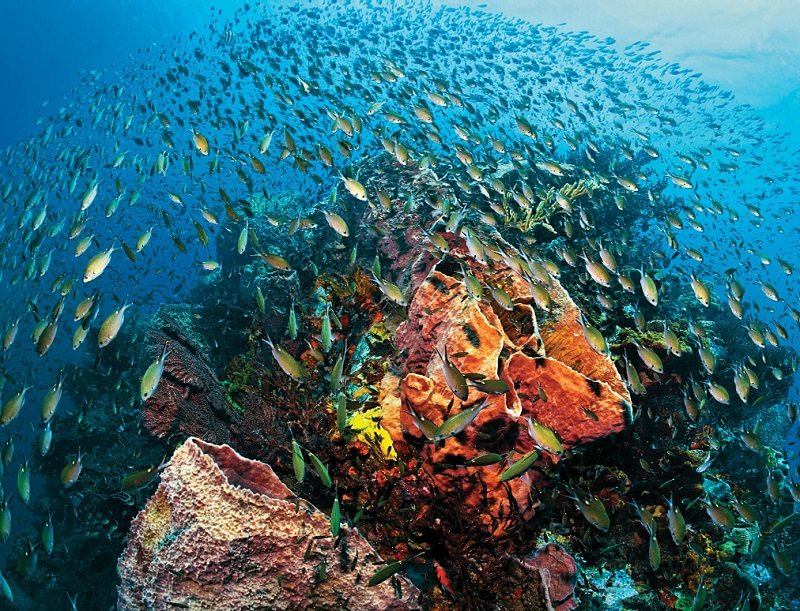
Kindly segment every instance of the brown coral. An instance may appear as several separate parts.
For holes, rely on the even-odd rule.
[[[343,525],[338,539],[332,538],[328,518],[307,502],[297,499],[266,464],[243,458],[230,447],[212,445],[192,437],[177,450],[162,476],[160,487],[132,523],[127,547],[118,564],[120,584],[118,607],[123,610],[184,608],[221,610],[276,609],[415,609],[418,590],[403,577],[397,577],[396,586],[405,599],[398,598],[390,581],[369,588],[366,581],[382,565],[375,551],[357,532]]]

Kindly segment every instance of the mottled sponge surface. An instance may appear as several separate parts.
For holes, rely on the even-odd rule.
[[[331,536],[329,518],[310,504],[294,496],[267,464],[243,458],[227,445],[216,446],[191,437],[177,450],[162,475],[159,487],[132,523],[127,546],[117,566],[120,579],[118,608],[122,610],[189,608],[206,610],[321,609],[398,610],[417,609],[418,590],[402,576],[370,588],[367,580],[384,565],[372,546],[356,532],[343,524],[338,541]]]
[[[505,533],[505,507],[516,506],[524,518],[531,518],[537,506],[536,489],[544,484],[540,471],[532,468],[521,477],[503,482],[500,478],[511,463],[507,459],[499,467],[463,468],[464,463],[490,452],[521,457],[538,445],[529,433],[529,418],[557,433],[566,451],[621,431],[632,423],[630,394],[610,357],[591,348],[579,320],[579,309],[555,276],[548,279],[548,303],[538,306],[530,285],[505,264],[495,261],[491,270],[467,256],[464,239],[446,233],[451,243],[448,259],[431,267],[411,298],[407,319],[398,328],[394,342],[403,359],[382,384],[383,424],[401,455],[413,455],[412,446],[424,437],[414,418],[423,417],[439,425],[460,411],[486,400],[487,405],[465,431],[438,444],[427,443],[422,450],[423,466],[444,496],[461,499],[465,510],[500,533]],[[440,353],[446,348],[452,362],[461,372],[489,380],[500,379],[508,385],[507,393],[491,395],[471,386],[466,401],[457,399],[445,380]],[[493,305],[488,296],[480,300],[470,296],[461,277],[467,269],[485,286],[501,287],[514,302],[511,311]],[[541,463],[559,461],[559,457],[551,454],[540,457]],[[448,494],[457,488],[459,495]]]

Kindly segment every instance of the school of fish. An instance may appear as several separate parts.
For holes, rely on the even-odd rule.
[[[115,70],[86,73],[59,109],[39,121],[29,138],[0,152],[2,314],[1,425],[8,435],[1,452],[3,473],[17,472],[17,492],[3,479],[0,540],[28,537],[17,571],[33,574],[38,554],[68,553],[57,541],[62,499],[36,504],[38,465],[59,440],[59,419],[81,410],[85,372],[107,373],[108,388],[119,387],[112,363],[140,340],[132,321],[146,321],[161,303],[180,303],[196,283],[240,272],[221,265],[215,236],[229,232],[243,265],[263,264],[263,271],[303,269],[317,275],[343,244],[356,262],[358,242],[346,204],[348,196],[377,209],[410,206],[414,196],[377,189],[355,169],[372,158],[433,173],[450,187],[441,200],[425,203],[437,212],[425,247],[446,258],[445,231],[464,237],[471,258],[482,267],[501,261],[529,283],[538,309],[549,311],[549,280],[559,276],[582,307],[581,325],[588,342],[601,354],[612,354],[632,394],[646,406],[647,391],[640,373],[665,382],[678,359],[697,359],[698,366],[681,386],[685,411],[674,418],[692,424],[736,401],[752,411],[751,426],[736,432],[742,452],[762,452],[759,398],[797,371],[798,360],[774,349],[795,346],[800,307],[795,277],[798,235],[793,202],[799,197],[797,157],[777,130],[695,72],[661,57],[643,41],[622,48],[613,41],[464,8],[369,0],[350,2],[249,4],[224,25],[215,17],[204,31],[138,52]],[[287,191],[300,192],[310,213],[269,215],[277,235],[307,239],[308,257],[296,261],[253,231],[253,200]],[[730,529],[735,521],[752,526],[754,547],[794,515],[788,510],[761,524],[742,499],[731,499],[732,509],[711,498],[701,500],[713,524]],[[129,362],[126,374],[139,391],[119,401],[132,409],[155,394],[171,347],[165,344],[153,362]],[[331,371],[331,393],[341,388],[343,360],[336,345],[338,313],[327,307],[321,315],[321,336],[308,344]],[[709,311],[731,313],[753,345],[746,358],[718,367],[730,347],[720,346]],[[302,385],[308,368],[274,336],[264,338],[264,358]],[[67,496],[91,477],[84,469],[92,440],[89,435],[60,470],[60,485]],[[406,308],[409,299],[379,257],[367,272],[392,308]],[[777,506],[800,501],[800,474],[773,469],[767,486]],[[613,319],[663,338],[663,350],[636,341],[612,351]],[[572,488],[569,495],[590,524],[604,532],[611,522],[602,502]],[[668,515],[669,537],[679,547],[688,536],[681,498],[653,500]],[[462,268],[468,294],[512,311],[514,303],[501,287],[486,286]],[[664,541],[647,508],[638,506],[653,572],[659,570]],[[467,428],[483,406],[438,426],[426,423],[428,441],[438,442]],[[468,394],[468,375],[452,364],[445,348],[439,355],[447,384],[459,400]],[[134,466],[119,475],[122,490],[145,487],[164,464]],[[529,420],[531,434],[543,451],[561,455],[561,444],[551,430]],[[40,537],[14,532],[12,513],[35,510]],[[294,441],[292,458],[298,482],[304,477],[304,452],[322,478],[325,465]],[[789,576],[796,568],[775,537],[768,543],[778,571]],[[234,305],[254,314],[270,309],[270,296],[258,290],[255,298]],[[301,314],[292,303],[286,337],[302,336]],[[523,257],[504,252],[497,237],[515,236]],[[546,232],[547,240],[526,239],[521,219],[537,217],[528,229]],[[0,595],[13,598],[6,580],[0,573]],[[702,471],[712,474],[715,447]],[[337,495],[335,527],[341,518]]]

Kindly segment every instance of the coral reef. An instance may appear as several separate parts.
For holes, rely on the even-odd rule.
[[[234,358],[229,365],[228,379],[220,382],[205,355],[196,345],[186,321],[162,308],[152,320],[145,337],[146,345],[145,358],[149,359],[161,352],[165,343],[169,343],[169,352],[159,386],[151,398],[142,405],[142,421],[149,432],[158,437],[167,437],[175,435],[197,436],[211,443],[230,445],[244,455],[257,457],[269,461],[275,461],[275,450],[283,447],[290,435],[277,422],[288,417],[293,418],[302,413],[308,414],[311,410],[304,410],[310,398],[295,387],[280,387],[280,377],[270,385],[275,393],[258,392],[263,380],[269,378],[269,373],[258,366],[254,360],[241,357]],[[270,441],[265,439],[264,431],[273,431]],[[306,427],[306,431],[310,434],[314,427]],[[277,437],[278,431],[283,431],[283,436]]]
[[[529,518],[536,505],[535,482],[543,479],[537,469],[506,482],[499,480],[504,470],[491,467],[463,468],[464,463],[488,452],[506,454],[512,449],[521,456],[537,446],[527,430],[529,417],[558,434],[566,450],[623,430],[632,421],[630,398],[616,368],[607,355],[597,353],[587,341],[578,320],[579,311],[555,277],[550,279],[550,302],[545,310],[536,311],[530,287],[502,263],[495,263],[491,273],[466,256],[466,241],[451,234],[449,258],[433,267],[412,297],[408,318],[397,331],[394,342],[405,360],[394,363],[398,370],[408,372],[397,385],[383,383],[384,427],[391,432],[396,447],[410,455],[410,440],[423,440],[423,434],[415,421],[422,417],[438,425],[465,408],[488,402],[468,429],[440,444],[427,444],[421,452],[424,466],[443,491],[455,488],[468,489],[467,508],[488,525],[499,521],[498,534],[502,534],[508,525],[500,517],[503,507],[516,506],[523,518]],[[492,396],[473,387],[464,401],[455,400],[443,374],[442,359],[436,352],[445,348],[460,371],[508,383],[508,392]],[[489,286],[501,286],[513,301],[513,309],[507,312],[485,300],[474,299],[453,270],[461,268]],[[559,459],[553,454],[543,461]],[[392,371],[390,381],[399,377]]]
[[[176,451],[163,474],[159,488],[132,523],[127,547],[119,562],[119,610],[185,608],[235,610],[274,608],[287,609],[323,609],[396,610],[416,608],[417,589],[401,576],[368,588],[367,579],[381,567],[377,553],[356,531],[343,524],[338,537],[332,536],[328,517],[294,495],[278,478],[268,465],[246,459],[227,446],[212,445],[191,437]]]
[[[232,22],[217,13],[209,27],[162,48],[147,48],[124,72],[92,72],[26,145],[5,151],[11,173],[0,189],[10,232],[0,270],[15,293],[7,297],[0,390],[5,390],[0,499],[1,569],[22,609],[72,601],[72,608],[109,609],[117,599],[115,570],[136,513],[119,567],[119,608],[534,610],[688,609],[704,595],[723,608],[791,608],[800,554],[800,425],[795,404],[784,404],[800,363],[782,321],[795,295],[792,276],[775,287],[767,251],[754,267],[744,257],[762,222],[789,216],[774,196],[796,187],[748,154],[771,141],[757,121],[753,139],[713,117],[748,118],[734,101],[636,44],[621,51],[608,41],[428,3],[293,1],[251,11],[245,2]],[[727,240],[723,224],[743,204],[754,217]],[[680,112],[697,99],[713,102],[698,114]],[[776,259],[788,277],[795,264]],[[139,89],[143,68],[152,87]]]
[[[718,344],[711,322],[702,338],[689,325],[701,315],[695,303],[668,314],[682,357],[670,354],[662,320],[635,322],[636,311],[613,305],[598,313],[596,288],[582,266],[559,269],[552,260],[565,245],[560,233],[569,216],[556,210],[547,227],[539,223],[527,233],[517,228],[436,220],[449,186],[429,169],[371,159],[359,163],[359,175],[385,197],[380,206],[342,193],[337,201],[351,236],[336,234],[318,206],[312,207],[289,241],[276,243],[272,223],[249,219],[250,240],[291,259],[293,270],[265,270],[259,258],[241,257],[237,282],[216,274],[201,297],[204,322],[229,301],[252,303],[250,311],[239,311],[244,331],[199,362],[192,331],[200,317],[159,316],[148,335],[148,361],[168,342],[177,342],[156,395],[145,406],[146,424],[157,435],[194,434],[270,465],[295,496],[328,510],[334,489],[343,524],[354,524],[381,556],[396,562],[421,554],[419,560],[401,567],[420,589],[419,605],[434,609],[571,609],[578,600],[601,609],[600,597],[588,588],[575,594],[576,563],[566,550],[579,550],[583,567],[597,566],[635,579],[639,593],[617,592],[633,608],[668,608],[696,591],[702,577],[716,574],[723,561],[749,558],[743,528],[736,546],[709,519],[702,497],[724,504],[764,487],[763,472],[780,465],[766,450],[755,460],[735,443],[719,444],[736,436],[749,406],[736,404],[736,419],[724,424],[708,405],[696,372],[703,368],[695,343],[710,349]],[[667,501],[673,499],[690,523],[710,526],[690,531],[681,545],[672,546]],[[635,500],[657,523],[661,569],[653,570],[643,519],[629,507]],[[738,479],[738,485],[711,490],[702,468],[713,457]],[[301,380],[286,372],[266,344],[267,336],[306,371]],[[475,419],[451,435],[430,432],[467,410],[477,410]],[[767,530],[786,514],[784,504],[758,504]],[[302,478],[293,467],[295,441],[318,473]],[[445,347],[448,360],[466,380],[457,396],[443,366]],[[243,228],[240,218],[220,244],[231,251]],[[660,356],[663,372],[651,368],[635,343]],[[763,383],[758,401],[771,401],[784,387]],[[764,438],[781,436],[783,421],[764,425]],[[683,390],[701,404],[694,416],[679,395]],[[505,477],[523,456],[535,456],[524,471]],[[578,199],[591,185],[558,186]],[[645,389],[632,399],[627,387],[635,375]],[[718,372],[731,366],[730,357],[717,349]],[[768,536],[788,547],[790,529]],[[536,195],[552,208],[555,187]],[[659,276],[661,294],[681,289]],[[309,260],[308,243],[327,244]],[[752,364],[760,378],[771,374],[765,364]],[[616,299],[624,289],[610,286]],[[190,383],[202,375],[205,386]]]

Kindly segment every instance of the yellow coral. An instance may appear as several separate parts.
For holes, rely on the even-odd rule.
[[[352,399],[356,401],[360,400],[364,397],[373,394],[374,390],[364,386],[360,386],[353,394]]]
[[[512,200],[508,198],[505,199],[503,204],[504,214],[504,222],[506,227],[515,227],[521,231],[527,233],[537,226],[542,226],[554,233],[556,232],[548,222],[556,207],[555,201],[552,189],[547,194],[546,198],[541,200],[535,208],[526,206],[519,206],[519,213],[512,204]]]
[[[315,292],[321,288],[327,293],[335,297],[340,300],[346,299],[350,294],[350,290],[338,277],[331,273],[327,272],[322,272],[317,277],[315,281],[314,288]]]
[[[142,531],[140,537],[142,546],[145,550],[150,551],[162,545],[165,540],[173,528],[172,520],[171,509],[167,500],[160,487],[151,499],[146,508],[145,519],[141,526]]]
[[[372,343],[377,343],[389,340],[393,337],[393,332],[381,321],[374,324],[369,330],[368,335],[372,336],[373,340]]]
[[[555,189],[550,187],[536,207],[522,206],[509,196],[504,199],[503,206],[505,227],[515,227],[524,233],[528,233],[536,227],[543,227],[551,232],[556,233],[550,222],[554,214],[558,209]],[[571,201],[587,193],[586,181],[580,180],[566,185],[560,188],[560,193]]]
[[[587,194],[587,189],[585,181],[581,180],[576,182],[564,185],[561,189],[562,194],[570,199],[574,199],[583,195]]]
[[[377,407],[369,410],[356,412],[350,415],[347,424],[356,434],[355,438],[375,447],[379,449],[385,459],[392,460],[397,460],[397,455],[393,447],[391,436],[380,424],[382,416],[381,408]]]

